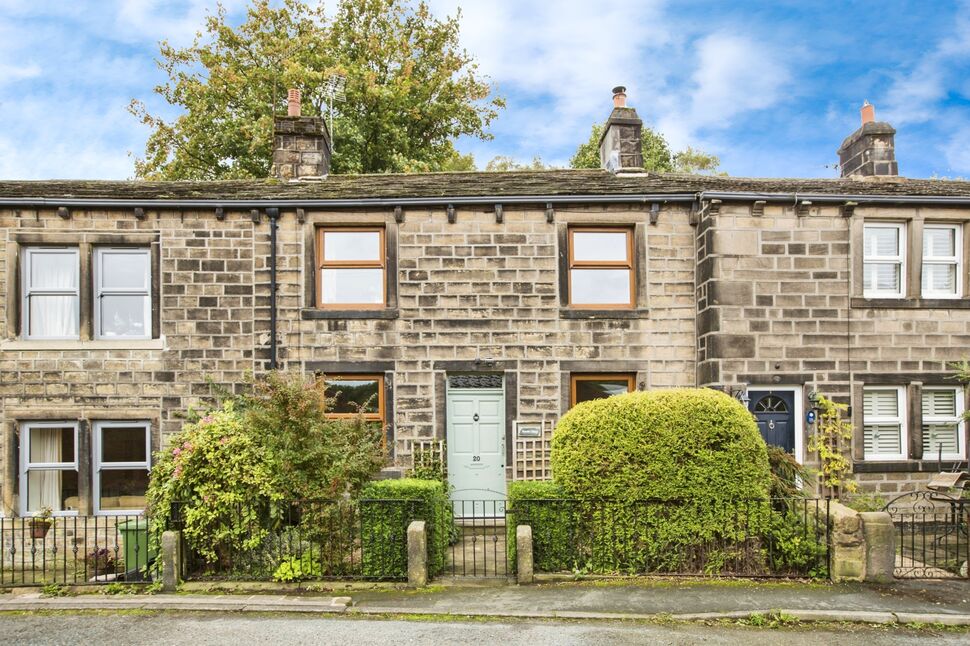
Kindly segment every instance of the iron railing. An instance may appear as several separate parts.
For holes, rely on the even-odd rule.
[[[509,561],[506,540],[506,513],[507,501],[503,499],[484,500],[451,500],[452,531],[449,540],[448,553],[443,572],[447,576],[480,578],[507,577],[514,572],[514,559]]]
[[[729,500],[711,502],[656,500],[623,501],[615,500],[537,499],[510,501],[507,520],[510,561],[514,559],[516,525],[531,525],[535,572],[571,572],[609,574],[644,574],[761,577],[826,577],[829,570],[830,543],[829,500],[795,498],[741,501]]]
[[[970,563],[970,500],[932,491],[919,491],[903,494],[890,501],[885,508],[893,520],[896,546],[896,559],[894,574],[897,578],[924,578],[933,579],[956,578],[970,578],[968,567]]]
[[[0,562],[0,586],[22,586],[102,584],[117,581],[145,581],[155,570],[155,556],[148,551],[148,525],[140,514],[102,516],[59,516],[48,519],[26,517],[0,518],[0,543],[3,547]]]
[[[330,579],[402,580],[407,578],[407,528],[412,520],[426,518],[425,503],[417,500],[385,500],[363,499],[357,501],[345,500],[307,501],[264,505],[255,510],[250,506],[231,508],[209,524],[204,532],[194,532],[190,508],[180,503],[173,506],[169,528],[182,530],[183,550],[186,556],[183,576],[187,579],[234,580],[272,580],[284,582]]]

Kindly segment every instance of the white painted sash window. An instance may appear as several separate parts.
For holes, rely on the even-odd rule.
[[[866,460],[900,460],[906,457],[905,449],[906,445],[904,391],[903,387],[873,387],[864,389],[863,405],[864,411],[864,456]]]
[[[869,223],[864,226],[864,296],[868,298],[902,298],[905,293],[905,240],[906,236],[905,225],[901,223]]]
[[[95,306],[94,311],[95,335],[97,339],[146,339],[151,337],[151,261],[149,248],[96,248],[94,259]]]
[[[962,460],[965,455],[962,418],[963,412],[963,390],[958,388],[949,387],[945,388],[924,388],[922,395],[922,406],[923,458],[928,461],[940,458],[946,460]]]
[[[29,339],[79,339],[79,254],[77,248],[27,248],[22,255],[23,297],[22,303],[23,337]]]
[[[924,226],[923,239],[922,296],[933,298],[958,298],[962,291],[962,233],[959,225],[948,225],[934,224]]]
[[[26,422],[21,425],[20,488],[21,512],[25,515],[35,515],[47,507],[56,515],[76,514],[78,507],[78,426],[76,422]]]
[[[140,514],[145,508],[150,466],[150,426],[149,422],[103,421],[94,423],[94,486],[95,514]]]

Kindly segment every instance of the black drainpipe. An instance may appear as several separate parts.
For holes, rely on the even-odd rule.
[[[270,351],[269,370],[276,370],[278,366],[277,324],[277,237],[278,221],[280,214],[278,208],[267,208],[266,213],[269,218],[270,228]]]

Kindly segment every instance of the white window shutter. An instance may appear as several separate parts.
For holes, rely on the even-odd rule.
[[[897,417],[899,413],[898,404],[898,395],[896,390],[870,390],[865,392],[864,399],[864,415],[866,418],[875,417]]]
[[[957,413],[956,395],[956,391],[951,389],[941,390],[924,390],[922,398],[922,409],[924,417],[955,417]]]
[[[902,453],[901,441],[901,430],[899,424],[873,424],[864,426],[864,441],[866,454],[887,455],[894,455]]]

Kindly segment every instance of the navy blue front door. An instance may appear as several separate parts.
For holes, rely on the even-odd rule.
[[[795,447],[795,441],[794,430],[795,426],[794,393],[790,391],[768,391],[749,391],[749,408],[756,418],[759,429],[766,443],[772,445],[780,446],[790,453],[794,453]]]

